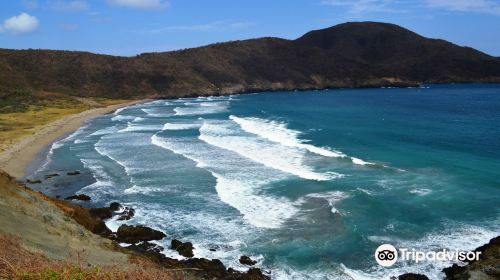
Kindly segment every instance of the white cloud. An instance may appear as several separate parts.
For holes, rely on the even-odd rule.
[[[56,1],[52,3],[51,8],[56,11],[61,12],[75,12],[84,11],[88,9],[89,8],[89,4],[85,1],[79,0],[75,0],[73,1]]]
[[[467,0],[426,0],[428,7],[433,8],[443,8],[451,11],[470,12],[475,12],[491,14],[500,15],[500,1],[484,0],[473,0],[475,1]]]
[[[108,2],[114,5],[126,7],[131,8],[146,10],[163,10],[167,9],[170,5],[171,4],[167,1],[163,0],[108,0]]]
[[[382,13],[380,12],[389,13],[398,13],[407,12],[406,10],[397,8],[392,5],[397,3],[393,0],[324,0],[320,2],[321,5],[343,7],[348,8],[350,13],[356,14],[371,13]]]
[[[26,13],[21,13],[20,15],[16,16],[6,19],[2,25],[0,25],[0,32],[7,32],[16,35],[24,34],[33,32],[37,30],[39,26],[39,21],[37,18]]]

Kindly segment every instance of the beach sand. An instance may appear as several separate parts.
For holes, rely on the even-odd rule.
[[[96,108],[85,111],[78,114],[67,116],[46,125],[40,126],[35,134],[27,136],[11,146],[0,154],[0,168],[12,176],[18,179],[23,179],[26,175],[26,171],[29,165],[46,146],[81,127],[87,120],[112,112],[120,108],[147,101],[148,100],[138,100],[129,102],[100,108]]]

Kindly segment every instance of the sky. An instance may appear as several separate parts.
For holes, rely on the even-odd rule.
[[[42,49],[75,50],[114,55],[131,56],[146,52],[167,51],[195,47],[217,42],[272,36],[289,39],[294,39],[311,30],[319,29],[350,21],[377,21],[397,24],[427,37],[444,39],[460,45],[469,46],[495,56],[500,56],[500,0],[328,0],[1,0],[0,5],[0,48],[25,49],[29,48]]]

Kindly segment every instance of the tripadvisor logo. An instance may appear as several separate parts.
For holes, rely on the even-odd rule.
[[[393,265],[396,262],[398,258],[398,253],[395,247],[389,244],[383,244],[376,249],[375,254],[375,259],[379,265],[383,266],[384,267],[389,267]]]
[[[481,252],[473,251],[464,251],[443,249],[439,251],[427,251],[429,252],[418,251],[414,249],[400,248],[399,251],[393,246],[389,244],[382,244],[376,250],[374,256],[378,264],[384,267],[389,267],[395,264],[398,258],[403,261],[411,261],[417,263],[425,261],[457,261],[466,262],[475,261],[479,260]]]

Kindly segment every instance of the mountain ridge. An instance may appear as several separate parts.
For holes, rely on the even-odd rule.
[[[500,59],[468,47],[462,47],[440,39],[429,39],[394,24],[371,22],[349,22],[323,29],[311,31],[294,40],[269,37],[212,44],[200,47],[167,52],[146,53],[131,57],[102,55],[85,52],[42,50],[16,50],[0,49],[0,97],[12,95],[12,90],[55,92],[85,97],[130,98],[167,98],[198,95],[215,95],[247,92],[355,87],[412,86],[424,83],[441,83],[500,82]]]

